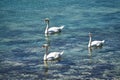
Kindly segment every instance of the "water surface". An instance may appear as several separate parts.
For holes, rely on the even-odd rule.
[[[113,80],[120,79],[120,50],[120,46],[119,48],[120,42],[120,9],[120,0],[82,0],[33,0],[1,0],[0,3],[0,79],[3,80],[37,80],[72,80],[81,79],[86,80],[84,79],[93,80],[98,79]],[[64,50],[64,53],[62,57],[61,61],[51,62],[46,63],[42,60],[46,49],[41,48],[43,44],[48,43],[44,35],[44,31],[46,26],[44,20],[46,17],[50,18],[50,26],[58,26],[65,25],[64,29],[63,29],[61,34],[57,35],[53,35],[49,36],[50,43],[50,47],[49,51],[60,51]],[[90,54],[87,47],[89,39],[88,34],[90,31],[93,35],[93,40],[105,40],[105,43],[102,49],[95,49]]]

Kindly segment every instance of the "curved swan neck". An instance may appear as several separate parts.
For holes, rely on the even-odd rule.
[[[92,38],[90,34],[89,36],[89,42],[88,47],[91,47]]]
[[[47,60],[48,48],[47,46],[46,49],[44,56],[44,60]]]
[[[47,22],[47,25],[45,30],[45,34],[48,34],[49,22]]]
[[[45,22],[47,25],[45,31],[45,36],[48,36],[48,32],[49,24],[49,18],[47,18],[46,17]]]

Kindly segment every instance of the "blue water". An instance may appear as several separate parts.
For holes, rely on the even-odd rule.
[[[120,79],[120,45],[120,4],[120,0],[0,0],[0,80],[74,80],[78,79],[85,80],[116,80]],[[49,36],[50,43],[50,47],[49,51],[60,51],[64,50],[64,53],[62,57],[61,61],[55,61],[44,63],[43,58],[45,51],[42,47],[43,44],[48,43],[44,35],[44,32],[46,25],[44,21],[45,17],[50,19],[50,26],[58,26],[65,25],[64,29],[62,30],[61,34],[57,35],[53,35]],[[91,32],[93,35],[93,40],[105,40],[105,43],[101,49],[95,49],[89,52],[87,47],[89,39],[88,33]]]

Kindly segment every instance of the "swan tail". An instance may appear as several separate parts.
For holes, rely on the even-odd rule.
[[[61,55],[65,52],[63,51],[59,54]]]
[[[61,30],[64,28],[64,25],[63,25],[59,27]]]
[[[106,40],[102,40],[102,43],[106,42],[104,41]]]

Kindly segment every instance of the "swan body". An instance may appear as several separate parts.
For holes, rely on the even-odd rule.
[[[89,34],[89,42],[88,47],[102,47],[105,41],[106,40],[99,41],[101,40],[98,40],[92,41],[92,36],[90,32]]]
[[[46,48],[46,53],[44,55],[44,59],[43,57],[44,61],[48,61],[55,60],[61,58],[61,57],[64,52],[65,51],[59,52],[50,52],[48,55],[48,44],[45,44],[42,46]]]
[[[100,41],[97,40],[93,41],[90,43],[92,44],[87,47],[95,47],[93,46],[98,47],[99,47],[103,45],[105,40]]]
[[[47,55],[45,53],[44,58],[45,62],[47,60],[48,61],[55,60],[61,58],[61,57],[64,52],[64,51],[60,52],[52,52]]]
[[[47,18],[46,17],[45,21],[47,25],[45,31],[45,35],[57,33],[61,32],[61,31],[64,27],[64,25],[59,27],[50,27],[49,29],[49,19]]]
[[[48,33],[51,34],[57,33],[61,32],[61,31],[64,27],[65,26],[62,26],[58,27],[52,27],[48,29]]]

